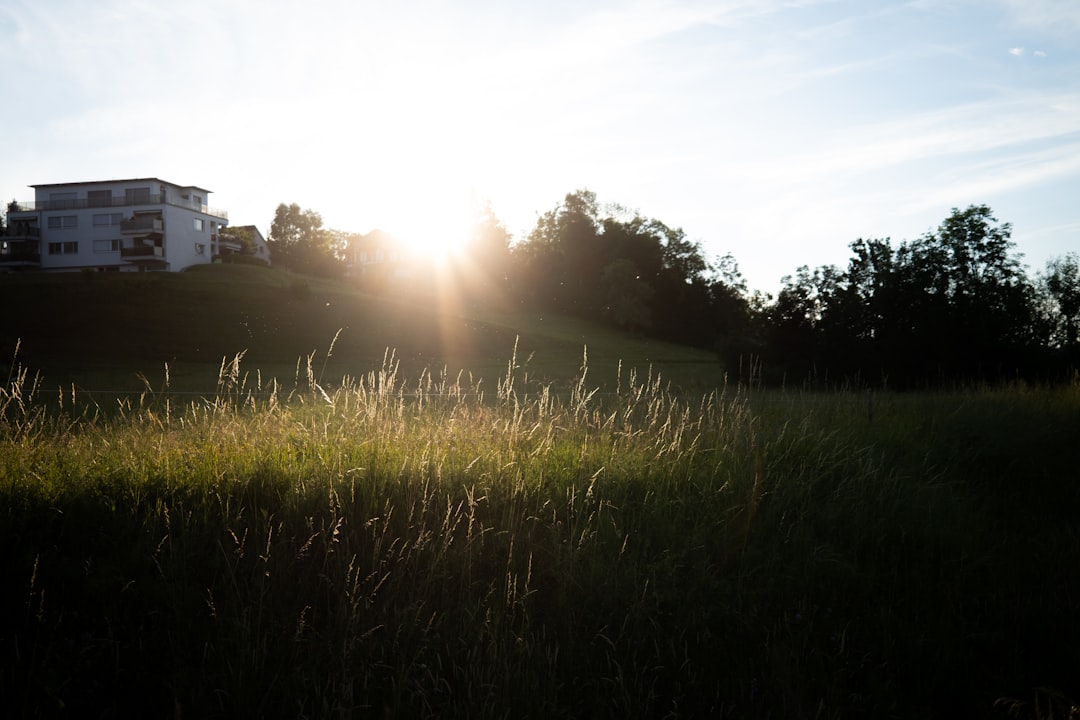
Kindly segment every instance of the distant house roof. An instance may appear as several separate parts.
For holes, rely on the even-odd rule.
[[[253,232],[257,237],[261,238],[263,237],[261,233],[255,225],[242,225],[240,226],[229,226],[234,229],[241,230],[249,230]]]
[[[351,244],[358,248],[377,247],[385,247],[399,244],[399,241],[392,235],[380,229],[375,229],[366,234],[356,236],[351,240]]]

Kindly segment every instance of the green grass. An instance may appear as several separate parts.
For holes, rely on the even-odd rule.
[[[6,717],[113,715],[196,717],[899,717],[1044,716],[1052,701],[1060,715],[1077,695],[1080,542],[1076,530],[1079,388],[1006,390],[927,395],[767,392],[728,388],[697,394],[672,392],[663,377],[626,370],[608,391],[599,392],[579,352],[563,360],[583,370],[574,381],[538,382],[512,345],[498,377],[404,371],[394,355],[336,384],[322,384],[318,363],[303,361],[288,382],[265,381],[245,357],[208,380],[214,392],[194,400],[172,395],[165,384],[105,409],[79,393],[50,391],[19,363],[0,395],[0,569],[3,578],[0,680]]]
[[[449,291],[434,297],[403,292],[379,296],[364,294],[356,286],[250,266],[212,264],[181,273],[110,274],[36,274],[0,276],[0,301],[8,310],[0,343],[0,356],[7,360],[20,340],[22,358],[51,387],[75,385],[84,390],[142,391],[142,376],[160,389],[168,363],[172,391],[210,392],[221,362],[243,353],[247,365],[286,384],[295,381],[298,361],[318,352],[317,369],[324,384],[336,384],[379,367],[387,349],[393,350],[404,375],[413,380],[426,370],[468,371],[494,385],[515,347],[535,378],[562,385],[573,379],[581,365],[583,348],[588,348],[592,382],[607,389],[617,384],[619,371],[661,372],[672,384],[697,391],[722,385],[724,371],[713,353],[632,336],[584,321],[524,312],[493,302],[482,309]],[[334,340],[332,358],[325,354]]]

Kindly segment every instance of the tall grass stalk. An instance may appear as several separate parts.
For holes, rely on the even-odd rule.
[[[1060,442],[1077,428],[1075,392],[878,397],[871,423],[861,394],[818,396],[724,388],[692,398],[675,394],[653,372],[621,371],[613,394],[589,386],[587,351],[577,380],[564,391],[533,381],[515,349],[490,398],[481,379],[427,370],[407,378],[389,349],[378,368],[332,384],[313,353],[299,361],[291,390],[244,370],[242,354],[220,364],[215,395],[178,406],[163,385],[106,413],[63,391],[51,402],[25,369],[14,369],[0,395],[0,539],[5,545],[1,682],[7,717],[70,713],[253,717],[776,717],[919,716],[992,711],[996,698],[1023,696],[1042,684],[1073,692],[1077,632],[1067,602],[1080,587],[1064,570],[1080,558],[1077,537],[1061,506],[1077,501],[1072,485],[1054,481],[1077,458]],[[996,476],[1006,457],[991,444],[1008,434],[1019,457]],[[1023,498],[1034,482],[1053,502]]]

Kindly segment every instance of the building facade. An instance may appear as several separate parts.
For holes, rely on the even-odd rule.
[[[228,224],[227,213],[207,206],[210,191],[194,186],[181,186],[155,178],[34,185],[35,199],[31,202],[11,202],[7,208],[7,223],[0,241],[0,270],[74,271],[79,270],[118,271],[179,271],[195,265],[210,263],[222,253],[220,230]]]
[[[346,277],[386,281],[404,280],[412,277],[416,260],[413,253],[400,241],[391,235],[379,229],[375,229],[367,234],[354,236],[349,242],[345,255]]]
[[[261,264],[269,266],[271,262],[269,247],[265,239],[256,226],[251,225],[223,227],[219,229],[218,256],[226,261],[234,261],[239,256],[245,256],[255,261],[255,264]]]

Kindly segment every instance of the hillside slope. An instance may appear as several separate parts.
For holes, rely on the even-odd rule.
[[[267,375],[292,377],[309,356],[323,378],[361,375],[380,366],[391,351],[405,372],[463,370],[491,379],[504,373],[517,345],[517,364],[527,363],[533,374],[557,382],[576,377],[587,348],[591,382],[598,386],[616,383],[620,362],[622,372],[659,372],[676,384],[698,388],[714,386],[723,380],[721,370],[712,353],[631,336],[582,320],[470,307],[452,298],[422,300],[407,296],[375,296],[359,292],[354,286],[248,266],[214,265],[183,273],[7,275],[0,277],[0,300],[7,309],[0,334],[0,362],[9,363],[18,341],[20,363],[44,374],[48,382],[75,382],[83,386],[128,385],[139,372],[151,377],[169,364],[172,383],[189,378],[194,386],[212,385],[221,362],[243,352],[243,366]]]

